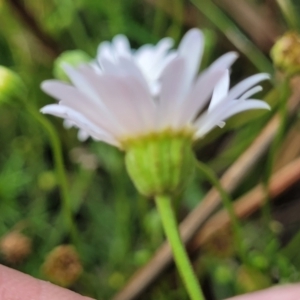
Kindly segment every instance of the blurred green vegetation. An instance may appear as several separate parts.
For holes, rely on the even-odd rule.
[[[0,0],[0,64],[10,68],[19,74],[28,88],[25,103],[12,98],[10,103],[0,103],[0,236],[4,241],[11,232],[21,232],[31,239],[31,253],[13,259],[3,249],[0,262],[39,278],[47,279],[41,269],[49,253],[57,246],[74,242],[64,225],[59,181],[54,170],[54,158],[48,133],[28,109],[36,111],[53,100],[41,92],[39,86],[42,81],[53,77],[53,63],[60,53],[67,50],[79,49],[94,57],[99,43],[121,33],[127,35],[134,49],[145,43],[155,43],[165,36],[172,36],[177,43],[185,31],[192,27],[202,28],[207,39],[202,69],[223,53],[232,50],[242,53],[240,59],[233,67],[233,84],[257,72],[271,72],[276,78],[269,55],[269,51],[276,38],[293,26],[300,30],[287,10],[283,14],[275,1],[255,0],[195,0],[191,1],[175,0],[118,0],[112,1],[72,0]],[[78,279],[69,287],[77,292],[99,299],[109,299],[124,286],[132,274],[147,262],[164,240],[161,224],[152,200],[139,196],[126,173],[122,152],[105,144],[89,140],[83,143],[78,141],[76,129],[65,130],[60,119],[48,116],[48,120],[54,127],[62,144],[64,163],[67,176],[72,211],[78,233],[76,247],[84,270]],[[195,266],[202,281],[208,299],[220,299],[241,293],[263,288],[279,282],[292,282],[300,280],[300,258],[298,248],[300,218],[295,218],[292,224],[288,217],[299,201],[299,190],[287,191],[275,205],[266,204],[265,209],[243,223],[243,234],[249,253],[249,265],[245,266],[237,258],[235,251],[227,251],[232,241],[232,235],[218,236],[217,241],[225,240],[220,249],[213,243],[207,245],[195,258]],[[262,180],[267,184],[273,170],[285,147],[299,147],[299,135],[292,144],[286,144],[285,137],[297,124],[297,116],[289,119],[285,114],[287,95],[282,99],[281,86],[276,79],[271,83],[266,83],[264,91],[259,96],[265,98],[273,107],[272,113],[247,113],[232,118],[224,129],[217,128],[204,139],[195,144],[198,159],[208,164],[219,176],[243,153],[277,110],[281,113],[281,129],[273,145],[235,193],[235,199]],[[188,299],[176,272],[172,267],[143,295],[141,299]],[[207,179],[198,172],[177,202],[178,216],[180,220],[200,202],[209,187]],[[289,207],[279,221],[273,221],[283,205]],[[299,2],[289,3],[300,12]],[[271,225],[275,222],[281,229],[276,231]],[[270,91],[274,82],[277,89]],[[257,25],[264,26],[257,30]]]

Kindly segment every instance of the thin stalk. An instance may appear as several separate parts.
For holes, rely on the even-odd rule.
[[[298,19],[297,11],[294,6],[291,0],[277,0],[277,2],[281,10],[286,21],[290,27],[290,28],[295,29],[299,28],[300,25]]]
[[[269,191],[269,186],[274,166],[276,156],[284,138],[284,134],[286,129],[288,113],[287,100],[291,93],[289,85],[290,83],[290,78],[286,78],[281,86],[280,91],[279,113],[280,117],[280,124],[277,132],[273,142],[271,145],[267,161],[266,171],[264,175],[264,181],[263,179],[265,193],[266,197],[264,205],[262,208],[262,215],[266,223],[269,224],[272,220]],[[272,238],[276,240],[277,236],[270,230],[270,234],[272,234]]]
[[[48,33],[41,28],[42,23],[38,22],[35,17],[33,13],[29,10],[27,8],[24,1],[18,0],[11,0],[6,2],[18,13],[20,18],[37,38],[40,43],[47,49],[47,53],[55,57],[61,52],[60,47],[60,46]]]
[[[76,228],[74,224],[73,217],[71,202],[71,197],[70,197],[66,174],[63,161],[62,149],[60,141],[53,127],[49,121],[40,113],[33,107],[26,102],[26,107],[30,114],[44,127],[48,134],[50,143],[53,153],[55,169],[58,180],[59,189],[62,202],[62,213],[64,217],[66,230],[70,233],[73,242],[76,246],[78,243],[78,236]]]
[[[264,72],[273,73],[273,67],[271,63],[263,53],[249,40],[230,18],[228,18],[224,12],[210,0],[191,0],[192,3],[213,23],[232,43],[238,50],[245,54],[245,55],[259,71]]]
[[[179,272],[189,296],[193,300],[205,300],[204,296],[199,283],[193,269],[188,257],[185,247],[182,241],[180,236],[176,219],[175,215],[173,210],[171,197],[164,195],[160,195],[155,198],[157,208],[161,217],[162,222],[164,230],[173,252],[175,262]]]
[[[164,10],[160,7],[160,5],[156,3],[154,19],[153,26],[153,34],[157,36],[161,36],[163,31],[165,27],[166,19]],[[162,0],[163,6],[164,4]]]
[[[233,232],[234,236],[234,240],[237,252],[242,262],[246,264],[248,263],[247,254],[247,250],[244,243],[243,238],[242,227],[238,218],[236,215],[231,197],[227,193],[222,186],[219,180],[212,169],[205,164],[197,160],[197,166],[199,169],[216,189],[217,189],[220,194],[223,204],[230,218]]]
[[[173,19],[173,23],[170,28],[170,32],[175,41],[178,41],[181,35],[183,21],[184,13],[184,7],[183,0],[173,0],[172,3],[173,15],[172,13]]]

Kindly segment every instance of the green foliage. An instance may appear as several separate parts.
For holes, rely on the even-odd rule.
[[[134,49],[145,43],[154,43],[166,35],[171,36],[178,42],[183,33],[190,27],[197,26],[203,29],[207,41],[201,69],[206,67],[221,54],[233,50],[242,52],[242,56],[233,68],[237,75],[236,82],[256,72],[273,72],[273,67],[263,48],[252,39],[242,21],[228,10],[223,10],[223,0],[159,1],[116,0],[112,1],[72,0],[22,1],[21,10],[14,5],[15,1],[0,1],[0,64],[18,73],[28,88],[28,94],[14,80],[9,80],[9,93],[13,90],[23,97],[23,102],[10,97],[10,101],[0,102],[0,238],[13,230],[20,230],[32,240],[32,252],[21,264],[11,266],[36,277],[46,279],[40,270],[45,258],[57,245],[74,242],[66,226],[66,216],[62,211],[61,181],[56,168],[56,158],[51,141],[51,131],[61,142],[71,211],[78,236],[75,245],[80,256],[84,271],[72,289],[80,293],[101,299],[109,299],[122,288],[134,272],[148,262],[164,239],[161,222],[152,202],[137,193],[126,171],[123,153],[113,147],[91,140],[81,143],[76,139],[77,129],[64,130],[61,120],[49,117],[42,119],[36,118],[41,107],[52,101],[40,91],[39,85],[42,81],[53,77],[53,71],[61,78],[61,69],[53,70],[54,61],[66,60],[63,53],[76,54],[69,63],[94,58],[99,43],[110,39],[118,33],[126,33]],[[269,229],[270,220],[267,213],[262,213],[242,226],[249,254],[249,265],[245,266],[236,257],[236,253],[231,253],[230,257],[219,258],[211,253],[201,254],[196,266],[199,277],[208,279],[207,291],[212,295],[210,299],[221,299],[243,292],[262,288],[277,282],[291,282],[299,280],[299,220],[292,232],[286,227],[283,233],[292,238],[284,241],[279,234]],[[272,113],[254,111],[241,114],[229,120],[225,129],[216,128],[195,145],[195,153],[217,173],[221,173],[233,163],[247,148],[262,130],[279,105],[284,114],[287,98],[282,99],[280,83],[269,94],[270,84],[266,84],[262,97],[272,106]],[[286,118],[282,115],[282,125],[274,147],[262,158],[268,162],[255,168],[234,194],[238,197],[259,182],[264,172],[266,186],[272,174],[275,154],[279,151],[286,134]],[[180,220],[199,203],[209,188],[206,178],[197,173],[177,200],[178,214]],[[170,269],[142,298],[180,300],[188,298],[176,274]],[[280,10],[269,1],[250,1],[259,16],[264,19],[262,12],[269,7],[271,25],[281,26],[277,33],[289,29],[281,15],[279,23]],[[0,263],[8,264],[4,257],[0,255]],[[0,73],[0,100],[3,95]],[[296,0],[291,2],[299,10],[300,6]],[[284,17],[289,18],[288,12]]]

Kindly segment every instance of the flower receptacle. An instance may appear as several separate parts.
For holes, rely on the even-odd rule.
[[[194,156],[192,150],[192,141],[191,136],[186,133],[175,134],[170,132],[165,132],[158,134],[153,134],[126,142],[125,151],[126,149],[125,161],[128,172],[136,187],[140,193],[150,197],[165,194],[171,194],[179,192],[184,186],[190,177],[194,170]]]

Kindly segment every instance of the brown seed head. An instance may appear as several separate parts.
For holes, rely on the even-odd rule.
[[[280,71],[284,73],[289,75],[294,74],[300,72],[300,35],[295,32],[288,32],[278,39],[271,50],[271,56],[273,60],[275,67]]]
[[[77,280],[80,275],[82,271],[82,266],[78,254],[75,249],[72,245],[62,245],[55,248],[50,252],[46,258],[45,262],[42,267],[42,271],[47,278],[54,283],[64,287],[67,287],[71,285]]]
[[[1,238],[0,243],[0,250],[4,257],[4,258],[8,263],[15,264],[22,262],[27,256],[31,253],[32,247],[31,239],[23,234],[17,231],[12,231]]]

